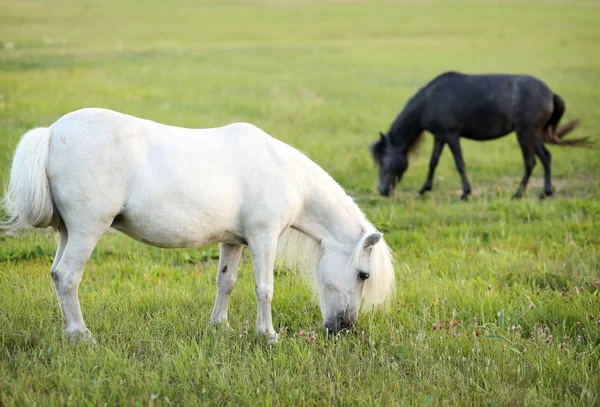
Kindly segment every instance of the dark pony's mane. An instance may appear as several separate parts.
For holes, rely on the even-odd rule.
[[[409,146],[408,149],[408,154],[411,155],[419,150],[421,146],[424,139],[424,137],[425,131],[421,131],[419,134]]]
[[[389,140],[392,145],[399,148],[409,154],[416,152],[423,141],[424,130],[421,124],[421,114],[423,110],[426,89],[429,85],[422,88],[408,101],[403,109],[393,122],[388,133]]]

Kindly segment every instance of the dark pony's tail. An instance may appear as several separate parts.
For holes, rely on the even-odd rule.
[[[593,147],[597,144],[588,140],[590,137],[586,137],[564,140],[563,139],[564,136],[576,128],[581,121],[577,119],[560,126],[558,125],[565,111],[565,104],[562,98],[558,95],[554,93],[553,100],[554,108],[551,116],[546,126],[546,130],[544,136],[544,141],[552,144],[565,146]]]

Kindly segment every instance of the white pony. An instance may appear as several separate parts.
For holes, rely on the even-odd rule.
[[[257,330],[274,342],[278,339],[272,323],[273,271],[278,246],[286,257],[314,267],[325,328],[335,332],[350,327],[357,317],[362,297],[367,307],[384,303],[393,292],[395,279],[390,252],[380,233],[370,224],[354,202],[326,172],[297,150],[271,137],[253,125],[241,123],[213,129],[188,129],[169,126],[104,109],[81,109],[65,115],[49,127],[31,130],[22,137],[14,155],[9,186],[4,198],[4,206],[8,216],[3,225],[10,229],[30,226],[42,228],[50,226],[59,231],[60,240],[51,271],[63,318],[64,331],[69,338],[93,339],[83,320],[78,297],[78,287],[87,261],[102,235],[112,227],[139,241],[162,248],[189,248],[215,242],[221,243],[217,279],[218,289],[210,323],[226,325],[229,297],[236,281],[238,265],[243,247],[248,246],[252,256],[257,302]]]

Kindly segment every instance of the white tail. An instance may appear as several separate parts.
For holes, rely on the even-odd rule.
[[[22,228],[28,226],[44,228],[50,226],[53,216],[53,205],[46,172],[51,132],[51,128],[36,128],[23,135],[16,149],[11,168],[10,184],[6,190],[3,200],[3,206],[7,216],[0,224],[4,228],[10,230]]]

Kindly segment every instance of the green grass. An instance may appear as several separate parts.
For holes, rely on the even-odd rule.
[[[567,101],[566,119],[583,118],[577,133],[600,141],[600,7],[596,1],[328,1],[144,1],[52,1],[2,1],[0,10],[0,183],[8,181],[8,163],[19,137],[30,127],[46,126],[70,110],[96,105],[178,126],[208,127],[246,120],[306,152],[344,186],[382,232],[395,252],[398,293],[389,313],[363,314],[352,332],[328,339],[321,327],[319,306],[301,277],[282,267],[276,270],[274,326],[287,331],[273,348],[254,333],[255,303],[250,260],[244,251],[239,281],[232,297],[230,320],[236,334],[224,334],[208,326],[213,301],[218,250],[215,245],[195,250],[163,250],[145,246],[117,233],[104,236],[86,270],[80,291],[84,315],[99,344],[71,346],[62,336],[60,313],[49,274],[56,241],[44,231],[0,236],[0,405],[339,405],[599,405],[600,396],[600,152],[552,147],[556,199],[540,202],[535,198],[542,188],[542,167],[537,165],[525,200],[511,201],[524,167],[515,136],[484,143],[462,142],[467,169],[475,194],[468,203],[458,202],[460,181],[448,150],[442,156],[432,193],[422,200],[415,195],[425,179],[432,144],[430,136],[414,158],[394,200],[376,197],[376,172],[366,148],[388,126],[405,102],[420,86],[442,71],[531,73],[542,78]],[[314,329],[316,342],[308,343]]]

